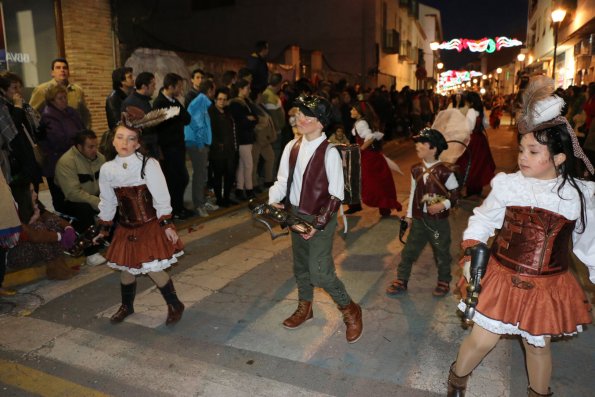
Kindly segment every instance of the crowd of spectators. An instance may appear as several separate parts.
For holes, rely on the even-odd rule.
[[[111,132],[117,124],[122,111],[133,105],[145,112],[174,106],[180,108],[179,115],[158,127],[146,129],[143,138],[160,161],[170,192],[175,220],[195,216],[208,217],[210,212],[253,198],[273,184],[282,148],[296,135],[291,112],[295,98],[302,94],[315,94],[327,98],[332,103],[332,120],[326,134],[333,143],[354,143],[352,108],[364,100],[375,110],[385,140],[410,137],[431,124],[439,110],[464,105],[463,95],[441,96],[430,90],[414,90],[407,86],[398,91],[383,85],[373,89],[341,80],[336,82],[325,80],[313,82],[305,78],[292,82],[283,79],[280,73],[269,73],[267,65],[268,43],[259,41],[247,61],[247,67],[215,75],[201,69],[190,72],[190,90],[183,92],[185,78],[174,73],[165,75],[162,86],[157,90],[154,74],[149,71],[135,71],[128,67],[116,68],[112,74],[113,91],[105,99],[105,115]],[[91,116],[86,104],[84,88],[70,81],[70,69],[66,58],[57,58],[51,65],[51,80],[36,87],[28,104],[22,96],[23,83],[19,76],[10,72],[0,72],[0,166],[18,207],[22,225],[30,225],[36,212],[44,212],[35,197],[32,201],[30,189],[37,193],[45,179],[56,212],[69,218],[79,234],[94,223],[97,214],[99,169],[104,162],[114,157],[110,132],[105,132],[100,143],[96,134],[90,130]],[[595,152],[595,134],[588,134],[595,109],[595,87],[592,83],[589,88],[573,86],[559,93],[568,103],[567,118],[582,136],[586,151],[591,155]],[[485,103],[489,107],[501,107],[513,112],[515,97],[495,97]],[[97,250],[87,249],[85,253],[87,265],[97,265],[105,260]],[[189,182],[192,190],[192,209],[184,204],[184,193]],[[186,158],[191,162],[192,175],[187,172]],[[61,239],[60,231],[52,238]]]

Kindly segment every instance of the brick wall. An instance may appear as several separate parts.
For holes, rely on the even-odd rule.
[[[107,130],[107,122],[105,114],[105,98],[111,91],[111,73],[114,67],[111,13],[109,0],[61,0],[66,58],[69,62],[72,82],[76,83],[83,87],[88,105],[92,115],[92,128],[99,136]]]

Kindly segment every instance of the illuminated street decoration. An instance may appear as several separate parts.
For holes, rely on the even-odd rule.
[[[494,51],[498,51],[502,48],[509,47],[520,46],[524,43],[516,39],[512,39],[502,36],[495,39],[489,38],[484,38],[479,40],[463,39],[453,39],[447,42],[444,42],[438,45],[437,49],[452,50],[456,49],[458,52],[462,52],[463,49],[467,49],[473,52],[482,52],[493,53]]]
[[[477,71],[455,70],[449,70],[439,74],[438,89],[440,91],[452,89],[456,87],[457,85],[461,85],[471,81],[473,78],[477,77],[482,76],[482,73]]]

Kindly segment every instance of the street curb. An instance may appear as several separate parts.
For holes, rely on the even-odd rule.
[[[37,263],[34,266],[6,273],[2,286],[6,288],[13,288],[22,286],[42,280],[46,278],[46,265]],[[248,207],[248,201],[242,201],[237,205],[219,209],[210,213],[208,217],[203,218],[197,215],[181,221],[177,219],[174,223],[177,229],[181,230],[195,226],[226,215],[237,210]],[[78,265],[78,261],[84,262],[84,257],[74,258],[66,257],[67,263],[72,267]],[[256,197],[260,199],[266,198],[267,194],[265,191]]]

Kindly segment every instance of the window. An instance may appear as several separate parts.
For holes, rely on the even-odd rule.
[[[22,79],[25,87],[33,88],[40,83],[50,79],[51,61],[59,56],[57,45],[54,12],[54,0],[5,0],[0,2],[3,15],[2,23],[4,32],[5,63],[0,68],[9,70],[19,75]]]

